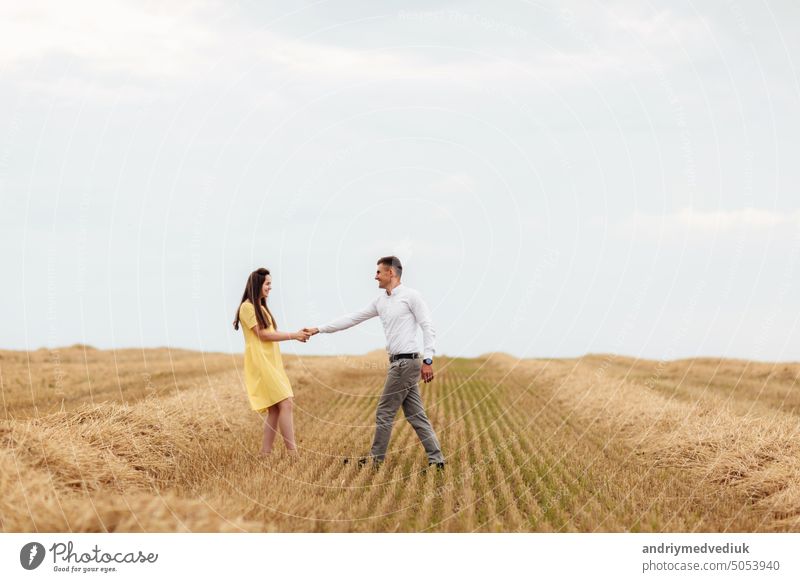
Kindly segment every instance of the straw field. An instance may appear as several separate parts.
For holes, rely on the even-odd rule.
[[[279,438],[274,459],[258,458],[263,418],[249,409],[242,381],[242,357],[165,349],[105,351],[77,346],[32,352],[0,352],[0,385],[4,418],[0,422],[0,531],[152,532],[327,531],[403,532],[790,531],[800,531],[799,365],[708,359],[660,362],[601,355],[565,360],[520,360],[498,353],[475,359],[437,358],[435,382],[420,387],[448,463],[445,472],[427,471],[424,450],[399,411],[386,462],[378,471],[342,464],[343,457],[367,453],[374,430],[374,412],[386,369],[385,355],[379,351],[358,357],[284,357],[295,392],[295,419],[300,458],[284,456]]]

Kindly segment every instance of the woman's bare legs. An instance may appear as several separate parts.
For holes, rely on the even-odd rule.
[[[296,447],[294,435],[293,420],[293,398],[286,398],[275,405],[279,409],[278,424],[287,449],[296,453]]]
[[[278,405],[274,405],[268,408],[268,414],[265,421],[264,434],[262,444],[261,455],[267,455],[271,453],[273,448],[274,440],[278,430],[279,409]]]

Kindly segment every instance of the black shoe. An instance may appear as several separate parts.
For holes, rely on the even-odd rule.
[[[429,462],[428,464],[428,468],[435,466],[437,471],[435,472],[439,473],[443,472],[445,466],[445,462]],[[425,474],[427,473],[427,469],[422,469],[420,473]]]
[[[356,461],[356,466],[360,469],[364,467],[370,463],[370,457],[361,457]],[[382,461],[373,460],[372,464],[375,469],[379,468],[382,463]],[[350,464],[350,458],[344,458],[343,464]]]

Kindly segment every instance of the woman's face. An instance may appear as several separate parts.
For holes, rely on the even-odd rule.
[[[264,282],[262,286],[261,293],[263,297],[267,298],[271,289],[271,275],[267,275]]]

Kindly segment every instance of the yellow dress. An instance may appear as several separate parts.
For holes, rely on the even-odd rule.
[[[245,339],[244,367],[245,383],[252,409],[261,413],[266,412],[267,408],[289,397],[293,397],[292,387],[284,369],[279,346],[279,342],[261,340],[252,329],[257,323],[254,306],[250,301],[246,301],[241,304],[239,311],[239,316]],[[275,332],[272,321],[262,305],[262,312],[269,323],[268,331]]]

